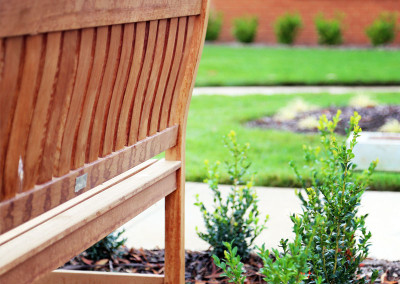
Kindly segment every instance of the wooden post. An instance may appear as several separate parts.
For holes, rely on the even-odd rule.
[[[182,166],[177,172],[177,189],[165,198],[165,284],[185,284],[185,243],[184,239],[185,221],[184,215],[185,205],[185,143],[187,119],[190,101],[194,84],[203,47],[208,17],[209,0],[203,0],[201,14],[195,18],[193,33],[191,36],[190,51],[187,56],[188,63],[183,76],[179,76],[183,80],[179,94],[178,104],[174,113],[171,113],[169,125],[179,124],[178,139],[178,144],[174,147],[166,151],[166,160],[178,160],[182,162]]]

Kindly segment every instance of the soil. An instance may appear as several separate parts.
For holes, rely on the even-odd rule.
[[[258,127],[272,129],[278,129],[302,133],[307,132],[317,132],[317,128],[309,129],[303,129],[298,126],[298,122],[302,119],[312,117],[318,120],[321,115],[325,114],[329,120],[336,115],[338,108],[342,111],[340,123],[339,121],[336,131],[341,134],[345,134],[345,130],[348,126],[348,121],[356,110],[362,117],[359,124],[363,131],[378,131],[379,128],[387,122],[392,119],[400,120],[400,105],[379,105],[379,106],[359,108],[349,107],[331,107],[300,113],[294,118],[290,120],[281,121],[272,116],[268,116],[248,122],[248,126],[253,127]]]
[[[151,274],[164,274],[164,250],[157,250],[131,249],[124,247],[119,257],[115,257],[110,259],[103,259],[96,262],[86,258],[84,253],[72,259],[62,267],[63,269],[76,270],[88,270]],[[186,251],[185,257],[186,263],[186,271],[185,273],[186,283],[228,283],[227,279],[220,276],[221,272],[213,263],[210,252],[206,251]],[[400,261],[394,262],[390,262],[385,260],[367,259],[360,266],[360,276],[367,276],[371,275],[373,270],[377,269],[380,275],[375,283],[395,284],[400,283]],[[263,275],[258,272],[263,265],[262,260],[255,254],[251,254],[250,258],[245,263],[245,267],[248,283],[267,283],[262,280]]]

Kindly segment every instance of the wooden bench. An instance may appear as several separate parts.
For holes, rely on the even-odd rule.
[[[184,283],[184,175],[186,121],[191,94],[204,40],[208,0],[120,0],[116,1],[60,0],[0,0],[0,283],[116,283]],[[52,271],[113,231],[165,196],[166,206],[165,277],[153,277],[130,274],[114,274]],[[150,158],[165,151],[165,159],[159,161]]]

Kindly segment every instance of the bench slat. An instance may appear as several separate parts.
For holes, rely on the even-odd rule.
[[[0,0],[0,37],[49,32],[84,28],[152,20],[200,14],[201,8],[201,0],[177,0],[173,1],[159,0],[133,1],[129,0],[99,1],[60,0],[56,2],[52,0],[33,0],[28,2],[24,0]]]
[[[178,161],[168,161],[162,160],[152,165],[135,175],[122,181],[115,186],[109,188],[65,211],[56,215],[47,221],[32,229],[22,235],[7,242],[0,247],[0,283],[30,283],[45,270],[54,269],[63,264],[65,260],[74,256],[77,251],[81,251],[102,238],[144,210],[176,189],[176,172],[182,164]],[[24,269],[22,274],[18,265],[23,265]],[[47,260],[51,257],[51,261]]]
[[[177,138],[178,126],[174,126],[145,139],[135,144],[117,152],[114,152],[105,158],[99,159],[94,162],[76,170],[70,172],[61,178],[55,178],[51,181],[40,186],[36,186],[34,190],[18,195],[14,198],[0,203],[0,233],[3,233],[41,214],[86,191],[95,187],[108,180],[170,148],[176,144]],[[76,178],[85,174],[88,174],[86,187],[76,194],[75,190]]]
[[[115,273],[109,272],[79,271],[59,270],[55,270],[44,277],[35,282],[35,284],[79,284],[83,283],[88,284],[153,284],[164,284],[164,276],[162,275],[141,274],[133,273]]]

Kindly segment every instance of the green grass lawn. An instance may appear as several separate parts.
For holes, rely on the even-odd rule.
[[[256,179],[256,185],[288,187],[299,186],[291,169],[287,163],[292,160],[299,164],[303,161],[302,144],[317,145],[320,137],[316,134],[300,134],[284,131],[247,128],[243,125],[246,121],[266,115],[272,114],[280,108],[286,105],[296,97],[300,97],[309,102],[322,106],[328,106],[333,105],[342,106],[347,104],[352,95],[344,95],[315,94],[311,95],[281,95],[267,96],[253,95],[233,97],[223,96],[193,96],[189,113],[187,132],[187,143],[186,152],[187,156],[186,171],[187,181],[202,181],[205,177],[204,160],[207,159],[211,162],[218,160],[223,161],[227,158],[227,151],[223,146],[222,137],[232,130],[237,132],[239,143],[250,142],[251,146],[249,156],[252,161],[252,170],[257,172]],[[373,178],[372,190],[400,190],[400,174],[377,172]],[[391,104],[400,104],[400,94],[380,94],[373,97],[380,103]]]
[[[263,47],[234,47],[205,45],[196,81],[196,86],[239,86],[293,84],[307,85],[318,84],[400,84],[400,50],[376,49],[345,49],[323,48],[285,48]]]

